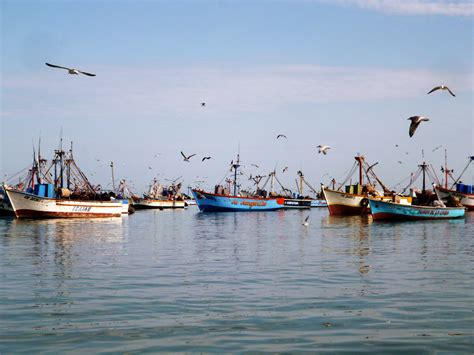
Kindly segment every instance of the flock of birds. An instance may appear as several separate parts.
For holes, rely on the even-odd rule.
[[[429,121],[429,118],[422,116],[412,116],[407,119],[411,121],[409,129],[409,136],[412,137],[417,129],[421,122],[425,122]],[[81,74],[89,76],[96,76],[96,74],[89,73],[78,69],[66,67],[48,63],[44,63],[49,67],[63,69],[68,71],[68,74],[75,75]],[[454,97],[456,96],[453,92],[449,87],[444,85],[440,85],[432,88],[427,94],[430,94],[438,90],[443,90],[448,91],[450,95]],[[330,146],[324,145],[318,145],[319,150],[318,153],[327,154],[327,152],[330,148]],[[196,154],[194,154],[187,156],[182,152],[180,153],[183,155],[184,161],[189,162],[189,159]],[[279,134],[276,139],[283,138],[288,138],[283,134]],[[204,107],[206,106],[206,102],[201,102],[201,106]],[[202,160],[211,159],[211,157],[203,157]]]

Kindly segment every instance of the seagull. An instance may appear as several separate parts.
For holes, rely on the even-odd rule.
[[[319,148],[318,154],[323,153],[325,155],[327,154],[327,150],[330,149],[330,146],[328,146],[318,145],[317,148]]]
[[[153,168],[151,166],[147,166],[149,167],[147,168],[151,170]]]
[[[211,159],[211,157],[209,156],[205,157],[203,157],[202,160],[202,162],[206,160],[207,159]]]
[[[206,103],[205,102],[201,102],[201,106],[204,107],[206,106]]]
[[[398,161],[399,164],[402,164],[402,161]]]
[[[309,218],[309,214],[305,219],[303,224],[302,225],[307,227],[308,225],[309,227],[309,221],[308,223]]]
[[[282,172],[282,173],[286,173],[285,172],[288,168],[289,167],[285,167]]]
[[[253,166],[257,168],[258,170],[259,166],[256,164],[251,164],[251,166]]]
[[[94,74],[90,73],[81,71],[77,69],[64,67],[48,63],[45,63],[46,65],[50,67],[64,69],[68,70],[68,72],[69,74],[78,75],[79,73],[82,74],[89,76],[97,76]]]
[[[446,90],[454,97],[456,96],[447,86],[443,85],[435,87],[434,88],[430,90],[427,94],[429,94],[435,91],[440,90]]]
[[[280,135],[277,135],[277,139],[279,139],[281,137],[286,139],[287,138],[286,135],[282,134],[278,134]]]
[[[412,121],[410,125],[409,131],[409,135],[411,138],[414,134],[417,128],[422,121],[429,121],[429,119],[423,116],[413,116],[407,119]]]
[[[181,155],[182,155],[184,159],[182,159],[186,162],[190,162],[189,159],[197,154],[194,154],[187,156],[181,151]]]
[[[399,145],[397,144],[395,144],[395,147],[399,147]]]
[[[436,147],[431,151],[434,152],[440,148],[442,148],[442,145],[440,145]]]

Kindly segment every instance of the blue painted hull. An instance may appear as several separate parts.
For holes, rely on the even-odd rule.
[[[220,195],[208,193],[200,190],[192,190],[194,196],[197,204],[201,212],[228,212],[245,211],[249,212],[266,211],[273,211],[281,209],[285,207],[283,198],[260,198],[244,197]]]
[[[461,218],[465,216],[465,207],[436,207],[426,206],[406,205],[390,202],[386,202],[378,200],[369,199],[369,203],[372,215],[374,220],[415,220],[442,219]]]
[[[327,207],[327,201],[324,199],[314,199],[312,200],[311,201],[311,208],[320,207]]]

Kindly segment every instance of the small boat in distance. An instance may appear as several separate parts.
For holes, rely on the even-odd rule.
[[[234,173],[233,180],[231,181],[233,188],[233,194],[229,194],[229,188],[225,188],[220,185],[216,185],[214,193],[206,192],[199,189],[192,189],[196,202],[201,212],[229,212],[246,211],[250,212],[259,211],[272,211],[284,208],[284,198],[278,197],[266,197],[262,190],[262,195],[252,196],[242,196],[238,190],[237,176],[240,165],[240,158],[238,154],[236,161],[232,161],[231,168]]]
[[[180,191],[182,184],[180,183],[174,183],[166,187],[160,184],[156,178],[155,178],[150,186],[148,193],[144,194],[144,198],[135,198],[134,200],[133,207],[136,209],[183,209],[186,205],[183,197]]]

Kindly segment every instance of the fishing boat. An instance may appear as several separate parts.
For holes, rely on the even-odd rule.
[[[330,215],[358,215],[370,213],[369,197],[380,200],[386,200],[388,201],[396,199],[399,203],[409,205],[412,198],[393,194],[373,172],[373,168],[377,163],[369,166],[366,162],[363,156],[359,155],[355,157],[356,161],[346,179],[337,190],[333,186],[333,190],[323,185],[322,190]],[[345,183],[354,173],[358,166],[359,173],[359,182],[354,185],[349,185],[345,186],[345,191],[340,190]],[[382,192],[375,190],[375,182],[376,182],[383,188]],[[368,183],[364,184],[364,174],[367,179]],[[371,181],[371,177],[374,181]]]
[[[238,174],[238,170],[240,166],[240,158],[238,154],[236,161],[231,161],[231,169],[234,173],[234,180],[228,180],[229,184],[227,188],[221,185],[216,185],[213,193],[208,192],[198,189],[192,189],[195,200],[201,212],[220,212],[231,211],[229,212],[246,211],[252,212],[259,211],[272,211],[284,208],[284,198],[278,197],[267,197],[264,190],[257,189],[258,193],[255,195],[250,195],[242,196],[238,190],[239,186],[237,180]],[[233,194],[229,193],[231,185],[233,188]]]
[[[437,194],[442,201],[446,203],[451,199],[455,198],[469,211],[474,211],[474,186],[468,184],[464,184],[460,182],[461,177],[466,171],[469,166],[474,160],[474,156],[470,156],[468,163],[461,173],[457,179],[454,179],[453,185],[448,189],[448,177],[452,175],[452,170],[448,169],[446,161],[448,160],[445,157],[445,167],[442,169],[445,174],[445,182],[444,187],[438,184],[435,184],[434,187]]]
[[[380,220],[417,220],[442,219],[461,218],[465,216],[465,207],[426,206],[410,205],[397,203],[389,201],[383,201],[376,199],[368,198],[372,216],[375,221]]]
[[[166,187],[164,186],[155,178],[149,188],[148,193],[144,194],[143,198],[138,198],[134,199],[133,205],[135,209],[182,209],[186,207],[185,201],[180,191],[182,184],[173,182],[170,186]]]
[[[84,173],[79,169],[74,160],[72,150],[72,143],[68,154],[62,148],[62,138],[60,148],[56,150],[51,164],[46,173],[40,174],[42,160],[39,153],[30,171],[29,184],[28,188],[24,191],[20,188],[11,187],[4,185],[3,188],[16,217],[21,218],[80,218],[103,217],[118,217],[122,216],[123,202],[119,200],[111,201],[112,195],[98,192],[90,183]],[[54,171],[54,179],[51,172]]]
[[[4,186],[0,186],[0,216],[15,216],[15,214],[8,198],[3,187]]]

